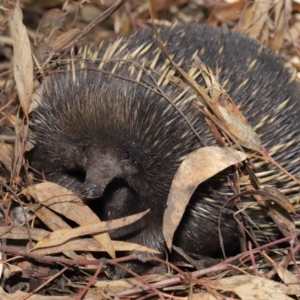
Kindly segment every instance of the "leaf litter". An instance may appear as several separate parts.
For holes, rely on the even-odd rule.
[[[4,33],[0,39],[11,37],[6,25],[11,17],[14,47],[14,86],[9,68],[0,68],[6,71],[0,78],[0,83],[5,81],[11,83],[2,92],[3,99],[13,104],[7,106],[1,101],[3,116],[1,126],[11,127],[11,117],[15,118],[16,143],[13,149],[10,143],[3,143],[0,159],[1,165],[6,172],[0,174],[3,188],[2,198],[3,224],[0,228],[3,241],[15,241],[11,245],[1,244],[2,260],[6,262],[1,265],[1,274],[10,282],[10,286],[0,290],[0,295],[6,299],[76,299],[77,292],[84,289],[85,285],[83,269],[80,277],[66,273],[72,281],[72,287],[60,286],[55,283],[55,277],[51,271],[51,267],[44,269],[39,279],[38,270],[42,271],[39,260],[49,265],[64,264],[71,267],[70,259],[81,266],[92,263],[95,271],[95,264],[104,263],[93,258],[92,252],[100,250],[109,253],[113,263],[119,260],[115,258],[115,251],[133,251],[129,259],[140,259],[133,250],[140,251],[152,251],[137,245],[110,240],[108,232],[111,227],[123,226],[131,217],[105,224],[73,194],[63,188],[48,182],[32,185],[33,178],[23,158],[27,133],[26,120],[33,90],[37,85],[37,75],[49,72],[56,66],[50,59],[58,57],[56,62],[81,38],[98,43],[95,37],[112,37],[116,34],[109,29],[115,22],[115,28],[129,29],[144,26],[149,19],[148,4],[130,0],[103,24],[100,16],[94,15],[91,19],[86,15],[80,16],[81,9],[87,6],[87,1],[81,0],[72,5],[66,2],[61,9],[54,11],[44,5],[43,1],[15,6],[12,1],[7,1],[7,7],[0,7],[4,17],[0,20]],[[161,275],[155,274],[118,281],[96,280],[84,295],[85,299],[139,296],[146,294],[162,298],[184,293],[194,299],[220,299],[220,297],[238,297],[242,299],[291,299],[290,295],[299,295],[299,272],[295,258],[297,247],[290,249],[292,256],[289,261],[284,250],[277,249],[276,261],[266,257],[263,251],[266,247],[245,253],[234,259],[228,259],[211,267],[189,274],[185,272]],[[206,3],[206,8],[210,13],[210,18],[205,21],[212,25],[224,25],[234,21],[235,28],[266,43],[274,50],[280,49],[286,39],[285,34],[290,28],[294,39],[299,39],[299,31],[295,30],[299,23],[295,22],[286,27],[298,4],[294,2],[258,1],[246,5],[244,1],[224,2],[217,6]],[[183,172],[179,170],[175,177],[183,178],[172,186],[170,198],[182,196],[187,199],[178,213],[181,215],[193,189],[204,180],[197,176],[197,167],[191,166]],[[182,0],[171,4],[153,1],[153,12],[156,16],[162,12],[168,12],[173,19],[180,20],[188,19],[190,13],[196,21],[195,6],[201,14],[203,8],[194,3]],[[218,90],[218,82],[214,74],[196,59],[196,66],[203,71],[207,85],[211,87],[213,112],[220,118],[220,104],[231,105],[223,91]],[[234,127],[228,124],[240,111],[234,107],[234,114],[227,119],[227,111],[221,111],[226,120],[218,121],[212,114],[208,115],[230,140],[245,134],[232,134],[231,130],[246,129],[255,138],[250,127],[242,127],[243,119],[237,119],[238,125]],[[259,194],[264,203],[278,205],[284,212],[288,210],[294,212],[289,199],[267,188]],[[15,202],[21,203],[33,210],[33,216],[28,216],[27,226],[16,227],[9,212]],[[15,275],[21,273],[24,278],[38,278],[39,288],[26,284],[27,290],[39,294],[33,295],[27,292],[21,292],[13,282]],[[274,217],[286,229],[285,237],[295,232],[295,224],[290,220],[281,220],[283,212]],[[33,7],[44,16],[38,29],[27,20]],[[61,289],[59,293],[52,292],[52,296],[43,296],[42,278],[47,275],[50,279],[46,292],[52,287]],[[95,7],[99,13],[112,6],[112,2],[102,6],[92,2],[90,6]],[[17,91],[22,113],[18,113],[16,101],[12,100],[15,95],[10,91]],[[268,278],[268,271],[279,276],[284,285]],[[178,224],[180,218],[167,217],[173,224],[173,233]],[[33,49],[37,69],[33,72],[31,49]],[[247,147],[248,141],[238,137],[238,143]],[[270,24],[270,20],[273,16],[277,26],[275,31]],[[296,272],[292,272],[287,267],[293,260]],[[35,43],[31,43],[34,31],[38,37]],[[11,49],[11,44],[4,42],[4,49]],[[47,255],[62,253],[66,256],[57,257]],[[22,21],[22,11],[27,22],[25,27]],[[75,18],[70,21],[70,12],[75,12]],[[72,220],[77,226],[70,226],[67,220]],[[202,90],[199,94],[209,97],[208,93]],[[19,173],[24,166],[26,177]],[[176,270],[176,266],[166,263],[169,268]],[[74,19],[82,26],[74,27]],[[8,54],[4,53],[4,58],[13,59]],[[183,13],[179,9],[183,6],[187,11]],[[99,23],[103,31],[94,26]],[[223,167],[217,167],[216,173],[221,171]],[[167,214],[173,215],[174,210],[167,211]],[[238,163],[246,158],[244,153]],[[249,184],[254,182],[251,178],[247,178]],[[30,248],[29,240],[35,243]],[[242,10],[243,14],[237,14],[237,10]],[[197,156],[190,164],[199,160]],[[29,261],[29,257],[33,263],[21,264]],[[261,276],[253,276],[259,271]],[[171,225],[165,222],[165,228]],[[187,74],[187,81],[192,81]],[[217,97],[221,102],[214,102]],[[232,276],[222,278],[226,274]],[[188,164],[188,158],[183,164]],[[204,164],[210,164],[208,159]]]

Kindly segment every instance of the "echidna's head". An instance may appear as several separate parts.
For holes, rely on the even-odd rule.
[[[123,79],[93,71],[82,71],[77,73],[75,81],[68,73],[58,74],[48,78],[37,93],[40,105],[33,113],[31,126],[35,135],[36,145],[33,167],[44,172],[47,179],[58,183],[89,198],[100,197],[108,185],[116,179],[121,180],[131,188],[144,199],[152,198],[161,201],[161,197],[166,198],[174,174],[185,155],[200,145],[198,140],[180,114],[166,100],[142,86]],[[180,107],[187,115],[192,123],[197,121],[188,105]]]

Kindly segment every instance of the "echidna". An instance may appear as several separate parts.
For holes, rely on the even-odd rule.
[[[75,75],[67,70],[58,72],[46,79],[39,90],[40,106],[32,115],[32,126],[37,142],[34,154],[34,166],[45,173],[47,179],[58,183],[88,198],[94,198],[102,220],[119,218],[150,209],[150,213],[133,225],[112,232],[112,238],[139,243],[164,252],[165,244],[162,233],[162,220],[168,194],[174,174],[187,154],[205,145],[216,145],[215,141],[202,115],[193,104],[193,97],[180,96],[176,84],[169,82],[166,75],[176,73],[165,54],[161,52],[153,30],[149,29],[128,36],[111,43],[105,42],[98,48],[83,48]],[[235,32],[198,25],[178,25],[160,28],[160,36],[174,62],[190,74],[195,54],[217,75],[220,82],[256,131],[270,154],[290,172],[295,175],[300,165],[299,153],[300,129],[299,125],[300,107],[298,101],[300,86],[292,77],[279,58],[255,41]],[[221,254],[217,225],[221,207],[225,201],[221,194],[225,189],[226,175],[218,175],[199,186],[190,203],[175,236],[174,244],[189,253],[216,257]],[[236,253],[239,249],[236,223],[233,217],[233,210],[230,206],[222,215],[221,225],[225,248],[228,254]],[[283,174],[277,183],[271,182],[281,188],[297,186]],[[269,171],[274,174],[274,167],[262,164],[256,171]],[[142,270],[141,265],[131,265],[137,272]],[[188,123],[190,123],[200,137],[200,141]],[[201,83],[200,75],[195,79]],[[175,103],[170,104],[169,99]]]

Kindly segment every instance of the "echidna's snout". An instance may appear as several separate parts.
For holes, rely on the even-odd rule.
[[[90,180],[86,180],[84,183],[83,188],[83,190],[81,194],[85,197],[89,199],[97,198],[101,197],[103,193],[105,188],[109,183],[111,180],[109,179],[107,180],[100,181],[98,182],[94,182]]]
[[[125,178],[131,176],[137,172],[133,162],[129,159],[124,160],[121,154],[111,150],[108,152],[103,152],[95,151],[87,155],[86,168],[86,175],[83,186],[82,195],[89,199],[97,198],[101,197],[104,191],[108,184],[116,178]]]

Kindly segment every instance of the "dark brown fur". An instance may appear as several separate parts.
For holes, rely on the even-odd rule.
[[[162,220],[168,194],[173,177],[185,155],[202,146],[199,140],[178,112],[164,97],[144,86],[153,84],[160,77],[152,72],[150,76],[144,72],[140,85],[125,78],[136,79],[139,68],[137,64],[135,73],[130,75],[130,63],[120,64],[113,75],[109,75],[117,60],[134,51],[143,44],[153,42],[152,47],[145,53],[134,58],[127,58],[142,64],[144,59],[150,64],[156,54],[157,44],[152,30],[138,32],[123,39],[118,49],[128,41],[127,48],[114,54],[113,59],[98,70],[99,62],[85,62],[91,70],[77,71],[75,83],[70,73],[57,74],[48,79],[39,92],[42,102],[40,107],[34,112],[32,126],[37,142],[34,159],[36,168],[44,171],[48,180],[54,181],[74,191],[96,200],[101,219],[112,219],[130,215],[151,208],[151,212],[136,224],[114,231],[111,237],[143,244],[164,252],[165,245],[162,234]],[[298,100],[300,89],[298,82],[291,81],[290,73],[283,65],[279,58],[266,49],[260,50],[260,44],[237,33],[198,25],[179,25],[172,28],[163,28],[160,33],[169,54],[173,54],[175,63],[182,60],[181,68],[188,70],[192,64],[192,56],[197,49],[200,57],[216,74],[217,66],[220,70],[220,83],[227,81],[225,89],[241,108],[242,112],[260,136],[265,147],[270,150],[277,145],[292,142],[289,146],[276,150],[273,157],[295,175],[299,170],[299,128],[300,108]],[[220,255],[220,245],[217,227],[220,208],[225,200],[215,195],[212,190],[232,192],[222,186],[226,178],[220,175],[200,186],[192,199],[176,234],[174,243],[188,252],[216,257]],[[207,146],[216,144],[202,116],[189,102],[178,101],[177,105],[186,116]],[[221,229],[228,255],[238,252],[238,242],[236,225],[230,207],[223,214]],[[176,88],[169,84],[160,89],[171,98],[176,94]],[[165,59],[162,53],[154,70],[159,70]],[[285,187],[290,180],[286,177],[276,185]],[[132,268],[141,272],[142,267],[131,264]],[[105,49],[100,48],[98,58],[102,58]],[[266,116],[261,127],[255,126]],[[243,87],[239,86],[247,79],[247,84]],[[263,170],[273,169],[264,165]],[[248,66],[257,59],[253,67]],[[287,99],[287,103],[279,107]]]

